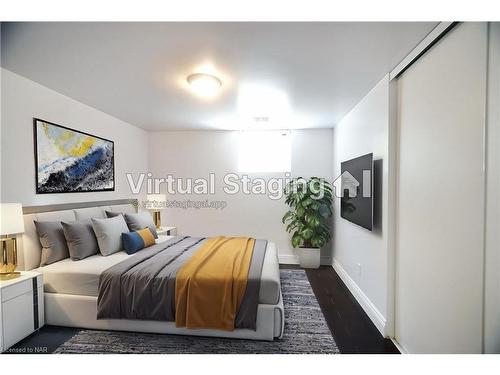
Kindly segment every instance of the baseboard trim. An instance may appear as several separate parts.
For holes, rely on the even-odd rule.
[[[292,254],[282,254],[278,255],[279,264],[287,264],[296,265],[300,264],[298,255]],[[332,264],[332,258],[329,256],[321,256],[320,260],[320,264],[323,265],[331,266]]]
[[[336,272],[361,306],[371,320],[380,332],[385,338],[386,335],[386,319],[375,306],[359,287],[356,283],[348,274],[337,260],[333,259],[333,267]]]
[[[407,350],[394,338],[390,338],[393,343],[400,352],[402,354],[409,354]]]
[[[298,265],[299,263],[299,259],[297,255],[291,254],[280,254],[279,253],[278,258],[280,264],[285,264]]]

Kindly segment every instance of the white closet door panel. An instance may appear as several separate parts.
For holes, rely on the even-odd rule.
[[[467,23],[458,25],[402,75],[398,82],[399,170],[396,312],[396,339],[409,353],[481,353],[482,327],[484,190],[483,160],[484,148],[483,141],[486,85],[486,50],[487,40],[486,23]]]

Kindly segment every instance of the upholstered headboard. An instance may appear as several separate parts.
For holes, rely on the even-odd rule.
[[[106,218],[105,210],[117,212],[130,213],[137,212],[138,203],[136,199],[128,200],[121,200],[116,200],[93,202],[72,203],[64,204],[40,206],[33,206],[23,207],[25,232],[18,238],[18,270],[30,270],[39,267],[41,258],[41,247],[33,220],[40,221],[70,221],[81,220],[89,218]]]

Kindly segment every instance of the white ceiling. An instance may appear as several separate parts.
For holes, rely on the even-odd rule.
[[[332,127],[387,73],[394,67],[435,27],[436,23],[420,23],[2,23],[2,42],[1,61],[3,67],[127,122],[148,130],[195,129],[238,129],[243,126],[238,114],[238,89],[244,84],[263,85],[285,93],[292,110],[285,123],[270,126],[298,128]],[[185,77],[207,63],[211,64],[224,84],[219,96],[212,100],[204,100],[191,94],[185,83]]]

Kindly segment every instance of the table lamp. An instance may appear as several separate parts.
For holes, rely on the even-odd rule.
[[[15,272],[18,263],[17,254],[17,243],[15,235],[24,232],[24,224],[22,208],[22,204],[18,203],[0,203],[0,239],[1,243],[0,266],[0,280],[6,280],[15,278],[20,276],[20,272]]]
[[[157,229],[160,229],[161,225],[160,209],[166,209],[166,194],[148,194],[146,200],[147,198],[147,203],[146,208],[152,212],[153,218],[154,223]]]

